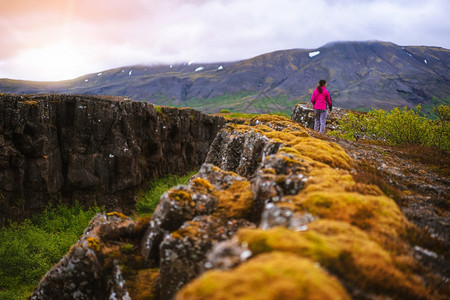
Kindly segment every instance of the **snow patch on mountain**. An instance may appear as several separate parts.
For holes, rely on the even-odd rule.
[[[311,57],[311,58],[320,54],[320,51],[314,51],[309,53],[309,57]]]

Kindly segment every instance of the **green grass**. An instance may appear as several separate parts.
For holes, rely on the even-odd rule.
[[[307,98],[300,99],[290,98],[286,95],[281,95],[273,97],[259,95],[258,93],[249,91],[241,91],[236,93],[223,95],[205,99],[195,98],[191,98],[181,103],[176,103],[162,97],[158,98],[155,104],[177,107],[188,107],[206,112],[207,113],[224,113],[224,111],[232,112],[241,112],[245,113],[249,111],[257,111],[261,113],[282,114],[285,116],[290,116],[296,104],[302,101],[306,101]]]
[[[423,104],[422,107],[422,112],[424,116],[429,118],[433,120],[437,119],[438,117],[435,113],[434,108],[441,106],[439,105],[449,106],[450,104],[450,98],[448,98],[440,99],[434,96],[433,95],[431,102],[431,104]]]
[[[254,117],[259,115],[260,114],[248,113],[244,113],[234,112],[229,115],[230,118],[243,118],[250,119]]]
[[[148,185],[148,189],[140,194],[137,201],[136,206],[136,213],[141,216],[145,215],[152,214],[156,208],[163,193],[167,191],[170,188],[177,185],[183,185],[187,184],[192,176],[198,172],[198,169],[181,176],[172,174],[164,176],[160,178],[156,178],[150,181]]]
[[[52,266],[58,262],[69,249],[78,239],[93,217],[101,209],[96,207],[85,209],[78,203],[73,206],[69,206],[65,204],[47,208],[44,212],[24,221],[20,224],[11,223],[0,230],[0,299],[26,299],[30,294],[41,278]]]
[[[233,107],[244,101],[243,99],[254,94],[253,92],[243,91],[238,93],[219,96],[206,99],[197,99],[195,98],[186,100],[186,105],[192,108],[197,109],[215,109],[219,106],[224,107]]]

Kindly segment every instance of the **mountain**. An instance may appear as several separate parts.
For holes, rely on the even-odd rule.
[[[374,108],[388,109],[397,106],[413,107],[420,103],[424,109],[430,111],[432,106],[450,103],[450,50],[437,47],[415,46],[401,46],[388,42],[367,41],[363,42],[338,42],[330,43],[316,49],[296,49],[277,51],[241,61],[203,64],[191,63],[171,65],[131,66],[118,68],[87,75],[71,80],[56,82],[36,82],[5,79],[0,79],[0,92],[21,94],[38,93],[59,93],[126,96],[136,100],[146,101],[160,105],[196,108],[209,113],[226,109],[244,112],[266,112],[281,111],[290,113],[297,102],[308,100],[319,79],[326,79],[335,105],[345,108],[363,110]]]

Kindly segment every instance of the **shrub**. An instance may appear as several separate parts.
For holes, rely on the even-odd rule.
[[[230,113],[230,110],[226,109],[223,109],[219,112],[222,113]]]
[[[0,299],[23,299],[27,297],[38,283],[40,278],[55,264],[56,264],[77,240],[94,215],[101,210],[97,206],[86,210],[77,202],[73,207],[65,204],[47,208],[43,213],[26,220],[20,224],[10,223],[8,227],[3,227],[0,232]]]
[[[432,131],[435,132],[432,143],[442,149],[449,150],[450,148],[450,106],[441,105],[438,107],[433,109],[433,113],[437,116],[437,120],[432,122]]]
[[[346,118],[339,120],[338,131],[332,131],[328,134],[351,140],[355,140],[361,137],[374,140],[383,141],[393,145],[414,144],[428,146],[435,146],[447,151],[450,150],[450,127],[449,123],[450,119],[450,110],[449,106],[441,105],[433,110],[438,117],[436,120],[430,120],[420,115],[421,106],[419,104],[415,109],[399,108],[395,108],[391,111],[377,110],[370,111],[366,114],[358,115],[350,113]]]
[[[144,215],[153,213],[156,208],[163,193],[167,191],[170,188],[174,186],[183,184],[187,184],[192,176],[197,173],[197,171],[193,171],[183,176],[174,175],[172,174],[164,176],[160,178],[154,179],[149,182],[147,191],[143,192],[138,196],[138,200],[136,204],[136,211],[138,215]]]

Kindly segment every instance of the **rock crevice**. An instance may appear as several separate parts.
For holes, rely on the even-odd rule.
[[[67,95],[44,95],[22,96],[3,94],[0,98],[0,198],[0,224],[4,224],[7,218],[18,219],[28,215],[31,211],[41,209],[50,203],[62,200],[70,203],[76,201],[89,205],[96,203],[104,206],[109,210],[126,210],[134,204],[135,191],[150,179],[164,174],[185,172],[199,167],[205,159],[210,145],[219,129],[226,123],[222,117],[209,116],[195,110],[158,107],[142,102],[129,101],[122,98]]]
[[[69,295],[75,293],[85,299],[107,299],[116,295],[128,295],[133,299],[174,299],[178,300],[193,299],[363,299],[387,298],[396,299],[444,299],[449,290],[441,285],[446,279],[445,274],[434,274],[413,255],[417,249],[425,253],[430,250],[415,247],[414,234],[420,231],[407,220],[394,200],[385,195],[378,186],[358,180],[354,177],[355,162],[342,148],[334,143],[314,138],[306,128],[284,117],[261,115],[244,124],[228,124],[220,131],[212,145],[206,161],[187,185],[173,187],[162,196],[155,212],[151,218],[116,220],[117,215],[101,215],[94,219],[89,228],[66,256],[48,272],[34,292],[32,299],[55,299],[51,290],[60,289]],[[92,262],[102,261],[101,266],[86,264],[86,268],[102,272],[101,278],[106,282],[101,293],[87,288],[71,290],[62,285],[77,286],[78,282],[89,281],[93,272],[86,272],[86,278],[72,278],[67,267],[77,253],[87,258],[85,253],[96,254]],[[151,279],[143,283],[139,274],[146,274]],[[121,223],[107,225],[114,220]],[[437,258],[442,255],[432,252]]]

